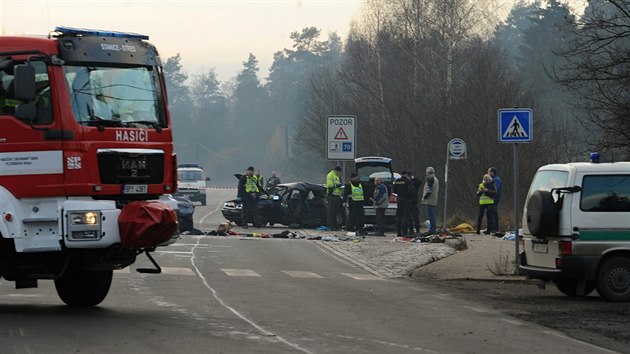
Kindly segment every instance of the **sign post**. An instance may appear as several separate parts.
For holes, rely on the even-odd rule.
[[[326,142],[327,160],[354,160],[356,156],[356,136],[357,129],[355,116],[345,115],[329,115],[327,118],[327,129]]]
[[[461,160],[466,159],[467,154],[467,150],[465,142],[458,138],[456,138],[449,141],[447,145],[447,155],[445,167],[445,175],[444,179],[445,183],[444,192],[444,198],[443,227],[446,228],[447,213],[448,183],[448,174],[449,160]]]
[[[515,108],[511,109],[498,109],[498,127],[499,141],[502,143],[513,143],[514,149],[514,185],[513,189],[514,193],[515,241],[515,275],[519,274],[520,259],[519,248],[520,235],[519,230],[519,217],[520,213],[519,208],[519,164],[518,143],[528,143],[532,141],[533,131],[533,117],[532,110],[528,108]]]

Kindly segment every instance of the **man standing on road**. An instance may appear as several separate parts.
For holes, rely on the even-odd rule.
[[[341,189],[342,184],[339,175],[343,169],[339,166],[337,166],[329,172],[326,179],[327,197],[328,206],[327,215],[327,225],[330,230],[338,230],[339,226],[337,222],[337,217],[341,210],[341,206],[342,202],[341,197],[342,190]]]
[[[414,176],[412,171],[407,171],[407,176],[409,180],[410,188],[409,214],[410,214],[409,228],[412,233],[415,227],[415,232],[419,234],[421,229],[421,226],[419,217],[419,213],[418,196],[419,190],[422,186],[422,182]]]
[[[425,181],[423,189],[423,195],[421,203],[426,206],[426,211],[428,219],[430,223],[429,228],[426,235],[433,235],[436,231],[436,206],[438,202],[439,188],[439,183],[435,175],[435,171],[433,167],[427,167],[425,172],[426,174]]]
[[[502,185],[501,179],[498,175],[495,167],[490,167],[487,172],[491,177],[496,189],[496,193],[493,205],[491,209],[489,209],[491,225],[488,226],[487,233],[491,233],[493,234],[499,232],[499,225],[498,208],[501,195]]]
[[[376,217],[377,226],[375,236],[385,236],[384,230],[385,228],[385,213],[386,209],[389,204],[389,195],[387,187],[382,181],[381,177],[375,177],[375,188],[374,193],[372,198],[370,198],[374,205]]]
[[[256,214],[260,191],[255,177],[254,176],[254,167],[249,166],[247,169],[245,174],[239,179],[237,200],[242,201],[242,228],[248,228],[248,223],[250,220],[255,227],[256,225]]]
[[[346,229],[349,231],[355,231],[359,235],[367,235],[363,230],[364,220],[364,199],[363,187],[359,180],[358,174],[353,172],[351,175],[351,179],[344,189],[344,195],[343,199],[344,205],[348,207],[349,213],[349,218]]]
[[[281,184],[281,180],[280,179],[277,175],[277,173],[276,171],[272,171],[271,177],[267,180],[266,189],[268,191],[273,191],[277,185]]]
[[[401,171],[401,177],[394,182],[394,187],[393,192],[397,194],[398,198],[398,203],[396,213],[396,218],[397,236],[406,236],[409,231],[409,223],[410,219],[409,208],[411,190],[409,181],[407,177],[407,171]]]
[[[254,175],[254,179],[255,179],[259,189],[259,191],[263,189],[264,187],[264,179],[262,175],[261,176],[261,171],[258,169],[256,169]]]

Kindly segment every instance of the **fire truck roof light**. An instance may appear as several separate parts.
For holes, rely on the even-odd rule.
[[[71,35],[92,36],[113,37],[135,39],[148,40],[149,36],[141,34],[130,32],[106,31],[102,30],[88,29],[59,26],[55,27],[55,31],[61,33],[65,35]]]

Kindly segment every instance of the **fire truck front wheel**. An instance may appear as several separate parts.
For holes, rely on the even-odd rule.
[[[110,288],[113,274],[113,270],[97,271],[90,271],[80,270],[78,271],[68,271],[61,277],[55,280],[55,286],[58,294],[62,301],[69,306],[84,307],[95,306],[102,302],[106,296]]]

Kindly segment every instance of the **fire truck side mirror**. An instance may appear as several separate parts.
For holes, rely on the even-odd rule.
[[[36,95],[35,68],[28,64],[19,64],[14,67],[14,96],[16,99],[29,101],[34,99]]]
[[[22,120],[29,122],[29,124],[33,124],[33,123],[37,117],[36,106],[32,103],[21,103],[16,106],[15,111],[15,117]]]

